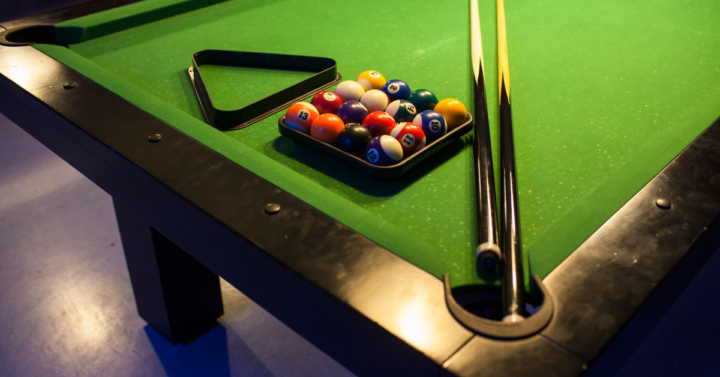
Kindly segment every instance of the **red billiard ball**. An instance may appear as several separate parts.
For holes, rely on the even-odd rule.
[[[337,116],[333,114],[327,113],[326,114],[322,114],[312,123],[310,131],[311,136],[326,143],[334,143],[337,139],[339,134],[345,127],[344,122]]]
[[[316,107],[320,114],[331,113],[335,113],[340,105],[343,103],[340,97],[334,93],[329,91],[321,91],[314,96],[311,101],[311,104]]]
[[[406,157],[419,150],[425,147],[426,141],[425,135],[421,127],[413,123],[403,122],[397,125],[392,131],[390,135],[399,141],[403,150],[403,155]]]
[[[384,135],[389,135],[396,126],[397,124],[394,119],[391,115],[385,112],[381,111],[375,111],[366,116],[362,123],[363,126],[368,129],[373,137]]]
[[[285,115],[285,124],[290,127],[299,131],[306,133],[310,133],[310,128],[313,122],[319,115],[315,107],[308,103],[304,102],[300,102],[292,105],[287,111]]]

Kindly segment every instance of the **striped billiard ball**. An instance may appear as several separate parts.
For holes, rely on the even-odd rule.
[[[384,92],[375,89],[371,89],[364,93],[360,100],[360,101],[370,112],[379,111],[384,111],[390,102],[389,98]]]
[[[289,127],[307,134],[310,132],[310,128],[313,122],[319,115],[317,109],[311,104],[304,102],[298,102],[289,107],[285,115],[285,124]]]
[[[347,80],[342,82],[335,88],[334,92],[343,102],[352,101],[359,101],[362,96],[365,92],[365,89],[358,83],[354,81]]]
[[[437,112],[432,110],[426,110],[417,115],[413,120],[413,123],[421,126],[425,134],[428,145],[446,134],[447,130],[446,122],[443,116]]]
[[[366,160],[374,165],[385,166],[393,165],[402,160],[403,156],[403,150],[399,142],[394,137],[387,135],[381,135],[373,138],[368,144],[365,151]]]
[[[414,119],[418,112],[415,106],[410,102],[406,100],[396,100],[389,104],[385,111],[389,114],[394,118],[396,122],[409,122]]]
[[[356,82],[362,86],[365,91],[368,91],[372,89],[381,89],[386,82],[386,80],[382,74],[378,72],[373,70],[363,72],[357,77]]]
[[[393,130],[390,135],[400,142],[403,152],[403,156],[407,157],[419,150],[425,147],[426,142],[426,138],[424,133],[420,126],[413,123],[403,122],[397,125]]]

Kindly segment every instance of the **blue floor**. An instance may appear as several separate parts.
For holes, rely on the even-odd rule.
[[[117,227],[111,197],[0,114],[0,269],[0,376],[285,376],[353,376],[347,370],[292,331],[223,280],[222,291],[226,314],[219,320],[220,325],[191,344],[173,346],[147,325],[137,314]]]

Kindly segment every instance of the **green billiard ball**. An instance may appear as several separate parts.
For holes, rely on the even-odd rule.
[[[426,110],[433,110],[438,102],[437,98],[433,93],[428,90],[424,89],[420,89],[412,92],[407,100],[414,104],[416,106],[418,113]]]

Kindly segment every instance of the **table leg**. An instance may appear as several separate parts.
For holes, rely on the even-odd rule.
[[[131,282],[139,314],[147,323],[172,343],[190,341],[214,326],[217,318],[223,314],[223,309],[219,277],[180,248],[120,203],[114,199],[115,210]]]

